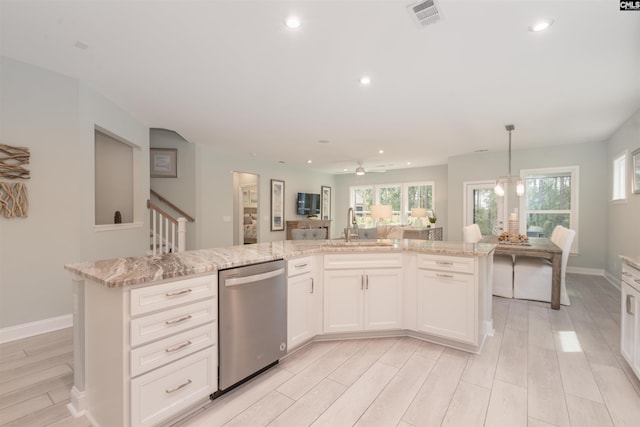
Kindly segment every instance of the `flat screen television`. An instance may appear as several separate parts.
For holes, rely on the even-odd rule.
[[[304,193],[299,192],[297,199],[297,213],[300,215],[320,215],[320,194]]]

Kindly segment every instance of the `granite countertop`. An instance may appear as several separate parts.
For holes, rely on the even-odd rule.
[[[629,265],[635,268],[640,270],[640,256],[628,256],[620,255],[621,259]]]
[[[481,256],[488,256],[495,250],[495,244],[471,244],[456,242],[415,240],[381,240],[374,241],[355,241],[350,245],[341,240],[309,240],[281,241],[229,247],[197,250],[154,256],[144,256],[112,259],[70,264],[65,265],[65,269],[81,277],[92,280],[110,288],[123,287],[153,282],[190,275],[214,272],[219,270],[280,259],[288,259],[306,255],[322,253],[356,253],[402,251],[444,255]]]

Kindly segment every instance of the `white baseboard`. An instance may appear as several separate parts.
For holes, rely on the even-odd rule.
[[[604,269],[585,268],[581,267],[575,267],[567,266],[567,273],[571,273],[589,275],[602,276],[606,275]]]
[[[607,272],[606,271],[604,276],[607,281],[613,285],[613,286],[619,290],[621,290],[621,279],[618,277],[614,276]]]
[[[60,316],[23,324],[0,329],[0,343],[8,342],[41,334],[67,328],[73,326],[73,315],[71,314]]]

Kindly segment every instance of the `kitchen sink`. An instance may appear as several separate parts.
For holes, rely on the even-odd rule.
[[[389,247],[393,246],[393,243],[388,241],[383,241],[362,239],[362,240],[355,239],[347,243],[345,240],[331,240],[328,246],[341,247]]]

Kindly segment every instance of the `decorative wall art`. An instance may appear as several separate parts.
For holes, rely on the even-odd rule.
[[[327,186],[321,186],[321,219],[326,220],[330,220],[331,212],[331,187]]]
[[[285,181],[279,180],[271,179],[271,231],[284,231],[284,199]]]
[[[14,147],[4,144],[0,144],[0,178],[13,179],[29,179],[30,177],[29,170],[24,167],[24,165],[28,164],[30,156],[29,149],[25,147]]]
[[[28,193],[26,184],[20,182],[14,183],[0,182],[0,214],[7,218],[23,218],[28,216]],[[0,144],[0,178],[15,180],[16,179],[30,179],[30,171],[24,166],[29,164],[30,153],[28,147],[17,147],[4,144]]]
[[[7,218],[27,217],[28,211],[28,197],[27,186],[23,183],[12,183],[0,182],[0,212]]]
[[[154,178],[158,177],[177,178],[177,149],[166,149],[150,148],[150,161],[151,177]]]

